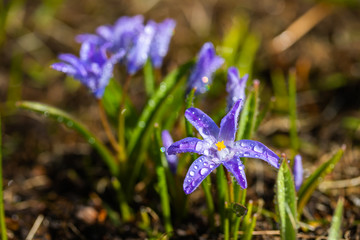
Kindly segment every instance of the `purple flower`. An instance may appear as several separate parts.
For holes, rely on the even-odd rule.
[[[279,158],[276,154],[260,142],[249,140],[245,140],[235,141],[236,132],[238,123],[238,118],[242,105],[242,100],[238,100],[233,107],[222,120],[219,128],[210,117],[197,108],[190,108],[186,110],[185,115],[187,119],[199,132],[203,140],[191,137],[188,137],[174,143],[168,148],[168,154],[173,154],[187,152],[197,153],[202,155],[192,163],[186,175],[183,186],[185,194],[191,194],[199,185],[207,175],[219,166],[223,164],[229,172],[231,172],[242,188],[247,188],[247,182],[243,164],[240,159],[240,157],[256,158],[264,160],[276,168],[280,168]]]
[[[135,43],[130,50],[126,58],[127,64],[126,62],[128,74],[129,73],[131,75],[135,74],[145,63],[147,61],[149,53],[152,40],[155,33],[156,25],[156,23],[151,21],[147,24],[137,38]]]
[[[226,86],[226,90],[229,94],[227,100],[228,111],[232,107],[234,103],[240,99],[246,100],[245,99],[245,91],[246,83],[248,79],[248,74],[244,75],[241,79],[239,76],[239,72],[237,68],[235,67],[230,67],[228,70],[228,76],[227,74],[228,81]]]
[[[137,15],[138,16],[131,17],[125,16],[118,19],[114,25],[104,25],[97,28],[96,33],[98,34],[81,34],[77,36],[76,40],[79,42],[92,42],[98,46],[102,46],[112,53],[117,53],[124,50],[128,52],[135,43],[139,35],[143,30],[143,16]]]
[[[166,152],[169,147],[173,142],[173,140],[170,134],[167,130],[163,130],[161,135],[164,148],[165,148],[165,153],[166,157],[169,167],[170,171],[175,174],[177,169],[178,161],[178,157],[175,155],[170,155]]]
[[[166,19],[161,23],[157,23],[159,24],[154,23],[156,26],[156,32],[152,41],[150,51],[150,57],[153,64],[155,68],[160,68],[162,64],[163,60],[167,53],[171,38],[174,32],[174,29],[176,25],[176,22],[172,19]]]
[[[215,71],[224,63],[224,59],[216,55],[214,47],[212,43],[208,42],[203,45],[198,56],[198,60],[189,78],[187,86],[187,92],[191,91],[191,89],[196,88],[196,93],[203,93],[207,91],[209,86],[212,82],[212,76]]]
[[[302,184],[303,180],[303,171],[302,158],[300,154],[296,155],[294,159],[293,172],[295,184],[295,187],[297,191],[299,190]]]
[[[112,76],[113,71],[113,67],[116,62],[124,56],[125,52],[123,51],[113,55],[111,58],[108,58],[104,49],[96,47],[94,43],[86,42],[82,44],[80,52],[80,58],[77,57],[71,54],[60,54],[58,58],[64,62],[55,63],[50,66],[54,69],[65,73],[68,75],[73,77],[78,80],[91,90],[90,91],[94,94],[96,98],[102,98],[105,88],[108,84],[109,80]]]

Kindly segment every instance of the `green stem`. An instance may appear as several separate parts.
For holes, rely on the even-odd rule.
[[[114,188],[116,190],[117,196],[119,203],[119,207],[124,221],[127,222],[131,221],[133,218],[131,209],[128,204],[127,204],[125,195],[122,189],[122,187],[120,181],[115,177],[113,177],[112,181],[111,181]]]
[[[297,117],[296,104],[296,73],[295,69],[291,69],[289,72],[289,107],[290,127],[290,139],[292,148],[294,152],[297,152],[299,148],[299,141],[297,131],[296,121]]]
[[[2,166],[2,140],[1,121],[1,115],[0,118],[0,223],[1,235],[1,239],[6,240],[7,240],[7,236],[5,220],[5,214],[3,198],[3,185]]]
[[[112,132],[107,118],[105,112],[103,104],[101,99],[98,99],[97,101],[99,109],[100,114],[100,118],[106,134],[109,140],[111,145],[117,153],[118,151],[119,153],[119,147],[115,138]]]
[[[122,96],[121,101],[119,113],[118,133],[119,143],[119,154],[118,156],[121,162],[122,162],[126,161],[126,157],[125,138],[125,118],[126,112],[125,103],[127,96],[127,94],[131,79],[132,79],[132,75],[128,75],[123,86]]]

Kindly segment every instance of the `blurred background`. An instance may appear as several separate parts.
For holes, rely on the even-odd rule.
[[[135,237],[141,237],[141,231],[130,225],[117,229],[108,222],[92,227],[93,212],[84,207],[91,205],[95,210],[100,199],[84,181],[84,175],[97,176],[96,185],[101,190],[101,180],[104,170],[100,162],[94,160],[94,152],[76,133],[43,117],[18,110],[13,106],[17,100],[29,100],[43,102],[65,110],[76,116],[99,136],[105,138],[98,115],[96,101],[80,83],[48,67],[56,61],[58,53],[78,53],[80,46],[75,40],[75,36],[81,33],[94,33],[97,26],[114,23],[121,16],[143,14],[146,20],[152,19],[158,22],[170,17],[176,20],[177,26],[162,70],[164,74],[193,58],[205,42],[212,41],[220,55],[229,51],[224,44],[229,33],[234,27],[255,37],[252,41],[259,44],[253,59],[248,59],[252,63],[251,79],[260,79],[262,91],[260,104],[264,105],[278,91],[275,76],[287,76],[289,69],[296,68],[298,75],[297,84],[298,128],[301,145],[300,149],[307,174],[343,145],[346,145],[346,152],[334,171],[315,194],[305,215],[308,219],[330,221],[338,195],[346,196],[344,230],[351,236],[360,236],[360,193],[359,188],[360,158],[360,7],[359,1],[263,0],[254,1],[206,0],[135,0],[131,1],[109,0],[63,0],[10,0],[0,2],[0,84],[1,114],[3,118],[3,140],[5,199],[7,224],[15,239],[23,239],[39,214],[46,214],[46,222],[39,232],[43,239],[90,239],[82,232],[93,231],[107,239],[114,239],[120,232]],[[277,101],[274,109],[261,126],[257,134],[258,138],[283,152],[287,152],[289,148],[289,124],[281,102]],[[266,199],[268,183],[263,186],[259,183],[256,167],[250,165],[248,181],[257,186],[248,191],[249,197]],[[130,91],[130,96],[139,112],[145,103],[143,82],[140,75],[134,78]],[[215,95],[217,99],[212,99],[210,94],[199,103],[204,111],[211,111],[212,106],[208,104],[226,96],[226,92]],[[356,179],[358,180],[334,189],[331,181]],[[190,226],[177,226],[195,236],[202,231]],[[314,224],[316,233],[323,234],[327,230]],[[99,167],[91,168],[90,174],[84,165]],[[259,228],[267,223],[259,221]],[[275,180],[272,175],[270,185]]]

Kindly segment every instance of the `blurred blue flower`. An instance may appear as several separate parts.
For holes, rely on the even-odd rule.
[[[248,79],[248,74],[244,75],[241,79],[239,76],[239,72],[237,68],[235,67],[229,67],[228,72],[227,76],[228,80],[226,87],[226,91],[228,92],[227,105],[228,111],[232,107],[234,103],[240,99],[242,99],[245,101],[246,97],[245,95],[245,91],[246,83]]]
[[[185,138],[172,144],[167,150],[169,155],[186,152],[191,152],[203,155],[192,163],[186,175],[183,186],[185,194],[190,194],[196,189],[206,176],[220,165],[223,164],[228,171],[232,173],[236,180],[242,188],[247,188],[247,182],[243,164],[239,157],[257,158],[264,160],[276,168],[280,167],[279,157],[272,151],[260,142],[249,140],[245,140],[235,141],[238,122],[238,118],[242,105],[242,100],[238,100],[233,107],[222,120],[219,128],[211,118],[199,109],[195,108],[190,108],[186,110],[185,115],[187,119],[199,132],[203,140],[191,137]]]
[[[294,157],[293,173],[294,177],[295,187],[297,191],[299,190],[302,184],[303,180],[303,171],[302,158],[299,154]]]
[[[177,169],[178,161],[178,157],[175,155],[170,155],[166,152],[169,147],[173,142],[173,140],[170,134],[167,130],[163,130],[161,135],[162,139],[162,142],[165,149],[165,154],[168,164],[170,171],[174,174],[176,173]]]
[[[160,68],[162,64],[163,60],[163,59],[166,55],[167,54],[171,38],[173,36],[175,25],[176,27],[176,22],[172,19],[166,19],[162,22],[156,24],[156,32],[152,41],[150,51],[150,56],[152,63],[153,64],[155,68]]]
[[[156,23],[152,21],[149,21],[137,38],[136,41],[129,51],[126,57],[126,64],[128,73],[131,75],[135,74],[139,69],[143,67],[148,58],[151,44],[152,41],[154,36],[156,27]]]
[[[80,58],[79,58],[72,54],[60,54],[58,58],[64,62],[55,63],[50,66],[54,69],[65,73],[68,75],[73,77],[89,88],[96,98],[102,98],[105,89],[113,73],[113,67],[115,63],[125,55],[125,51],[121,51],[113,55],[109,58],[107,57],[105,49],[99,48],[93,43],[88,42],[84,42],[81,47],[80,54]]]
[[[104,25],[97,28],[96,33],[98,34],[81,34],[76,37],[77,42],[90,42],[102,47],[106,49],[112,53],[117,53],[124,50],[128,52],[135,43],[139,35],[144,29],[143,22],[143,16],[138,15],[131,17],[125,16],[118,19],[113,26],[111,25]]]
[[[224,63],[224,59],[216,55],[214,47],[212,43],[208,42],[204,44],[199,53],[197,62],[188,80],[187,87],[187,92],[191,91],[193,88],[197,88],[195,93],[203,93],[207,91],[209,86],[212,82],[212,76],[215,71]]]

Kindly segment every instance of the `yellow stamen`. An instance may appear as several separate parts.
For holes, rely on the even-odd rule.
[[[217,146],[218,150],[219,151],[220,151],[226,148],[225,144],[224,146],[224,141],[222,141],[215,144]]]

